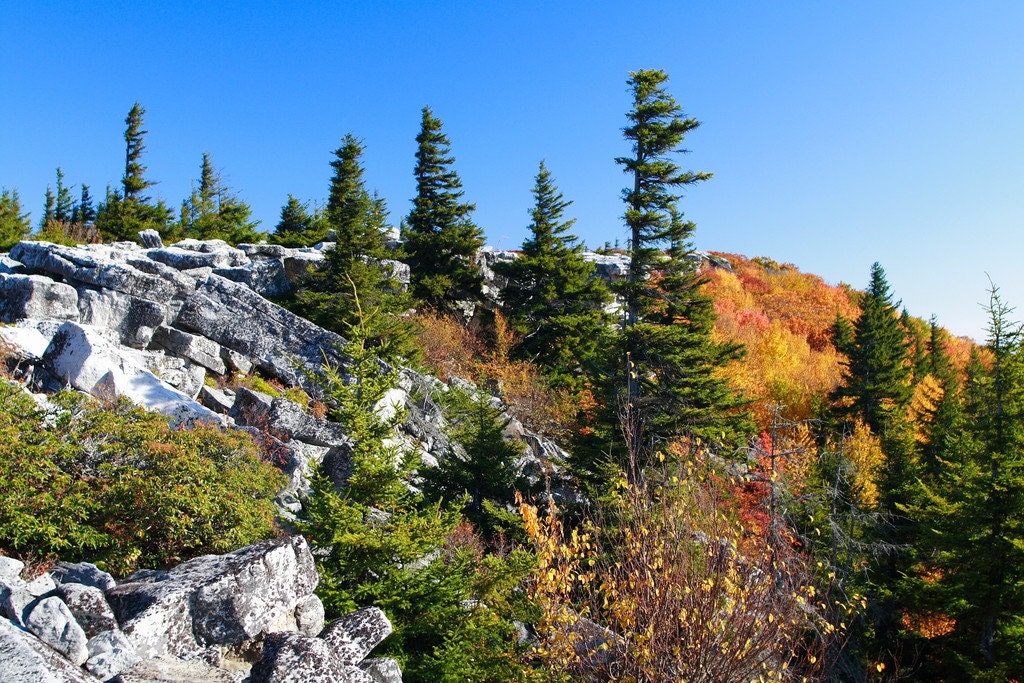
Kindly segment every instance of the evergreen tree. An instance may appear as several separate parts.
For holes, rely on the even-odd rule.
[[[83,224],[90,224],[94,222],[96,218],[96,212],[88,185],[82,184],[80,198],[77,208],[77,220]]]
[[[125,170],[122,179],[123,192],[122,197],[127,202],[146,203],[146,198],[141,195],[143,191],[155,184],[144,177],[146,169],[142,162],[142,154],[145,148],[144,137],[149,131],[143,129],[143,116],[146,110],[136,101],[125,120],[126,128],[124,135],[126,143]]]
[[[18,192],[14,190],[1,189],[0,194],[0,251],[7,251],[31,232],[31,227],[28,213],[23,213]]]
[[[888,418],[901,412],[910,398],[910,370],[907,360],[908,352],[904,332],[882,267],[876,262],[871,269],[871,282],[861,301],[861,313],[854,325],[852,343],[843,351],[847,357],[843,382],[832,394],[831,399],[840,403],[836,410],[841,416],[858,417],[878,436],[883,436]]]
[[[520,584],[532,567],[530,555],[514,550],[508,557],[482,556],[472,547],[451,542],[460,516],[437,505],[427,505],[405,485],[404,476],[417,464],[410,454],[402,454],[389,438],[402,416],[399,410],[382,411],[379,404],[399,380],[394,370],[382,372],[375,352],[366,345],[364,320],[359,317],[351,328],[344,379],[338,369],[325,368],[323,386],[335,418],[352,439],[351,474],[341,489],[321,474],[315,477],[300,514],[300,528],[314,547],[321,579],[317,591],[330,618],[371,604],[384,610],[396,630],[381,647],[381,653],[399,659],[405,681],[525,681],[518,659],[521,650],[512,620],[526,618]],[[474,657],[451,656],[460,652],[472,652]]]
[[[56,170],[56,194],[53,215],[53,219],[59,222],[71,222],[74,205],[70,190],[64,183],[64,174],[59,166]]]
[[[311,246],[325,239],[327,228],[320,216],[310,213],[306,205],[289,193],[287,203],[281,208],[281,217],[275,228],[272,238],[275,243],[290,247],[296,247]]]
[[[324,215],[324,225],[335,232],[335,244],[327,253],[322,267],[308,274],[300,284],[294,298],[297,309],[313,322],[344,335],[357,319],[362,321],[365,340],[381,357],[393,361],[414,356],[411,324],[403,316],[411,307],[411,301],[383,262],[387,255],[385,237],[387,211],[382,200],[371,196],[365,188],[361,161],[364,146],[351,134],[345,136],[331,163],[333,169],[328,202]]]
[[[147,229],[157,230],[164,237],[173,236],[172,211],[161,199],[154,203],[141,193],[155,184],[144,177],[146,169],[142,162],[142,154],[144,150],[144,136],[148,131],[143,129],[144,108],[136,101],[125,120],[126,128],[124,136],[126,143],[125,167],[121,193],[108,188],[105,199],[97,209],[96,226],[103,238],[109,240],[135,240],[138,232]]]
[[[736,445],[752,428],[742,400],[719,374],[719,368],[743,355],[740,345],[714,342],[711,335],[715,317],[712,299],[700,292],[703,282],[689,241],[695,224],[683,220],[677,206],[682,189],[710,178],[710,174],[682,170],[670,157],[678,152],[686,134],[699,125],[696,120],[682,117],[680,106],[664,87],[668,77],[663,71],[647,70],[632,72],[628,82],[634,99],[624,134],[632,145],[633,156],[615,159],[631,177],[633,184],[622,193],[626,206],[624,219],[629,230],[630,273],[619,289],[625,308],[618,370],[612,375],[624,424],[621,430],[630,442],[613,457],[635,481],[644,467],[665,455],[664,449],[672,439],[686,438],[724,447]],[[615,428],[604,432],[613,439]],[[622,462],[627,453],[632,461]],[[608,398],[611,407],[617,399]]]
[[[964,415],[956,425],[945,449],[938,483],[928,489],[924,528],[931,531],[930,539],[938,550],[937,563],[939,582],[924,586],[944,599],[944,611],[954,626],[940,642],[940,671],[952,680],[1011,680],[1024,676],[1024,638],[1020,626],[1024,619],[1024,582],[1020,573],[1024,563],[1024,435],[1024,355],[1021,326],[1008,318],[1012,311],[992,289],[989,307],[988,351],[991,355],[991,367],[984,367],[976,355],[969,365]]]
[[[580,379],[582,367],[592,364],[602,350],[602,340],[606,339],[611,320],[603,308],[612,299],[603,281],[596,277],[594,264],[583,259],[583,246],[570,231],[576,219],[564,220],[564,211],[571,204],[557,189],[545,164],[541,161],[533,192],[535,203],[531,212],[530,237],[524,241],[521,255],[512,262],[496,264],[495,271],[508,280],[502,292],[502,311],[522,340],[513,348],[513,356],[535,362],[561,383]]]
[[[221,176],[214,168],[209,153],[203,152],[198,187],[194,189],[190,197],[182,203],[179,225],[179,231],[183,236],[202,240],[221,239],[233,244],[259,241],[261,235],[255,230],[258,223],[250,220],[252,210],[246,203],[239,200],[224,184]]]
[[[450,154],[450,142],[442,130],[442,123],[432,113],[429,107],[423,107],[421,129],[416,139],[417,145],[415,175],[417,192],[402,235],[405,242],[404,248],[411,271],[413,296],[431,306],[454,311],[456,301],[479,301],[482,276],[474,262],[475,254],[483,244],[482,230],[473,223],[471,215],[476,206],[461,201],[463,195],[461,179],[452,167],[455,160]]]
[[[55,218],[56,199],[50,186],[48,184],[44,198],[44,210],[38,227],[41,231],[46,228],[48,224],[52,222]]]
[[[505,430],[511,420],[499,407],[494,405],[490,396],[455,387],[443,397],[444,412],[448,423],[447,434],[456,447],[438,467],[421,470],[425,490],[432,498],[450,503],[465,500],[463,512],[488,538],[521,526],[518,516],[503,511],[513,503],[518,482],[514,463],[523,453],[523,445],[506,441]]]

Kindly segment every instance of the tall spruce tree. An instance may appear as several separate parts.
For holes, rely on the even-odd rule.
[[[93,200],[88,185],[82,183],[79,201],[77,205],[77,220],[85,226],[94,222],[96,218],[96,210],[93,204]]]
[[[32,231],[28,213],[23,213],[18,192],[14,190],[1,189],[0,194],[0,252],[8,250]]]
[[[204,152],[202,156],[199,183],[193,190],[189,198],[182,203],[178,230],[183,236],[202,240],[221,239],[233,244],[258,241],[261,235],[255,230],[259,222],[251,220],[251,208],[226,187],[220,174],[215,170],[209,153]]]
[[[65,223],[70,223],[72,219],[72,214],[74,206],[70,188],[64,184],[64,173],[59,166],[56,170],[56,192],[53,216],[54,220]]]
[[[403,317],[412,305],[384,261],[388,256],[385,237],[387,212],[382,199],[370,195],[365,188],[361,158],[364,149],[362,143],[349,133],[334,152],[333,169],[328,201],[323,220],[326,227],[334,231],[334,245],[327,253],[323,266],[304,277],[295,296],[298,309],[314,322],[345,335],[350,327],[359,320],[366,344],[387,360],[407,359],[414,354],[411,324]]]
[[[153,229],[166,237],[172,236],[175,226],[171,223],[174,212],[161,200],[153,203],[150,198],[143,195],[144,190],[156,184],[145,177],[146,168],[142,161],[142,154],[145,148],[144,135],[149,132],[143,129],[144,108],[136,101],[125,120],[126,128],[124,135],[126,146],[124,174],[121,181],[122,189],[120,193],[109,188],[103,201],[97,209],[96,226],[105,240],[135,240],[140,230]]]
[[[581,370],[592,363],[602,350],[602,341],[607,339],[611,318],[603,309],[612,298],[603,281],[596,277],[594,264],[583,259],[583,246],[570,231],[576,219],[564,220],[564,212],[571,204],[554,185],[549,171],[542,160],[533,189],[535,204],[531,211],[530,236],[523,242],[521,255],[513,261],[496,264],[495,271],[508,280],[502,292],[502,310],[513,329],[522,336],[512,351],[515,357],[536,362],[557,381],[570,383],[581,378]]]
[[[938,481],[926,489],[929,495],[922,512],[929,538],[936,549],[932,579],[922,587],[944,600],[940,611],[952,626],[940,639],[937,670],[950,680],[1009,680],[1024,677],[1024,638],[1020,626],[1024,621],[1024,500],[1024,341],[1020,324],[1010,320],[1012,310],[993,287],[990,299],[987,349],[991,359],[987,368],[976,353],[969,364],[963,414],[952,429],[941,459]]]
[[[416,139],[418,145],[415,165],[416,194],[402,234],[405,243],[404,250],[410,267],[412,292],[417,299],[441,310],[455,311],[457,301],[478,301],[481,295],[482,276],[474,261],[475,254],[483,244],[483,231],[471,220],[475,205],[461,201],[463,194],[461,181],[453,166],[455,159],[451,156],[449,139],[442,131],[442,123],[427,106],[422,109],[421,129]]]
[[[665,454],[664,449],[673,439],[686,438],[725,448],[734,446],[753,430],[748,415],[741,410],[744,402],[718,373],[725,364],[742,356],[740,345],[713,341],[712,332],[715,316],[712,300],[700,291],[704,282],[689,240],[696,225],[683,219],[678,204],[683,189],[712,177],[708,173],[685,171],[672,161],[672,155],[679,152],[686,134],[699,125],[695,119],[683,117],[681,108],[664,87],[669,77],[661,70],[632,71],[628,82],[634,101],[623,136],[632,144],[632,156],[616,158],[633,183],[622,192],[626,208],[624,219],[629,232],[630,273],[619,289],[625,308],[617,370],[612,374],[624,423],[622,430],[629,442],[617,458],[621,467],[627,465],[631,478],[637,478],[643,468]]]
[[[846,349],[840,349],[847,357],[843,382],[832,394],[832,400],[838,402],[837,412],[843,417],[859,417],[879,438],[883,435],[889,418],[902,412],[911,394],[910,381],[911,377],[905,333],[900,323],[900,318],[882,267],[877,262],[872,265],[870,283],[861,300],[861,313],[853,326],[853,339]]]

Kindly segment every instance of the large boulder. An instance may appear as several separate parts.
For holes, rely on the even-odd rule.
[[[111,290],[103,289],[98,290],[86,287],[78,287],[78,307],[80,315],[80,321],[84,324],[116,331],[122,344],[134,348],[142,349],[148,345],[158,327],[163,324],[168,313],[164,305],[153,301]]]
[[[76,583],[64,583],[57,587],[57,594],[67,606],[76,621],[82,628],[87,637],[91,638],[103,632],[118,628],[118,624],[102,590],[93,586],[88,586]]]
[[[222,423],[221,417],[163,381],[144,367],[142,358],[114,345],[98,329],[67,322],[58,328],[41,360],[47,369],[76,389],[108,400],[123,396],[146,408],[169,416],[178,424],[189,425],[199,422]]]
[[[110,245],[66,247],[43,242],[21,241],[11,250],[10,256],[24,264],[31,271],[56,277],[72,285],[82,284],[115,291],[152,301],[163,302],[182,301],[195,290],[195,281],[165,265],[147,258],[139,252],[124,251],[123,247]]]
[[[342,360],[339,351],[346,341],[339,335],[329,332],[267,300],[246,286],[212,274],[185,302],[176,321],[175,326],[206,338],[252,359],[265,371],[292,385],[305,382],[304,374],[295,368],[296,363],[311,369],[319,368],[325,361],[340,364]]]
[[[201,660],[184,660],[166,655],[144,659],[111,679],[108,683],[236,683],[236,679],[227,671],[210,665]]]
[[[75,320],[79,319],[78,294],[73,286],[50,279],[42,275],[0,274],[0,322],[13,323],[27,318],[40,319]]]
[[[40,640],[54,649],[76,665],[80,666],[85,663],[88,657],[87,645],[88,639],[82,627],[78,624],[67,605],[59,597],[54,596],[40,599],[26,610],[25,625]]]
[[[98,683],[99,679],[87,673],[60,655],[41,641],[6,619],[0,619],[0,681],[7,683]]]
[[[94,587],[104,591],[114,587],[117,583],[110,574],[100,569],[96,565],[86,562],[75,563],[61,562],[49,571],[50,575],[58,586],[66,583],[77,584]]]
[[[192,361],[220,375],[226,374],[227,368],[225,363],[221,356],[221,346],[211,340],[170,327],[159,327],[152,338],[152,344],[160,347],[172,354]]]
[[[142,661],[132,644],[119,629],[112,629],[97,634],[88,641],[88,658],[85,664],[86,670],[105,681]]]
[[[346,670],[346,666],[336,655],[330,645],[322,640],[297,633],[270,633],[265,639],[261,659],[253,666],[251,674],[251,683],[349,683],[351,679]]]
[[[107,592],[107,597],[125,633],[142,656],[147,657],[169,654],[180,657],[197,656],[211,645],[232,645],[254,638],[313,592],[318,580],[309,546],[300,535],[267,541],[221,556],[206,556],[194,559],[166,572],[150,572],[133,581],[134,577]]]
[[[355,665],[363,661],[376,646],[392,633],[393,627],[383,611],[375,607],[367,607],[345,615],[333,621],[325,627],[320,636],[333,650],[342,662],[347,665]]]

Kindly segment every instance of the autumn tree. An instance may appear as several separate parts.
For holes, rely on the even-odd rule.
[[[523,242],[521,255],[511,262],[495,264],[495,272],[508,280],[502,291],[502,312],[521,338],[511,351],[514,357],[536,362],[560,383],[578,383],[585,366],[592,364],[602,350],[602,341],[607,339],[611,318],[603,309],[611,297],[603,281],[596,277],[594,264],[583,258],[583,246],[570,231],[576,219],[565,219],[564,212],[572,204],[557,189],[545,164],[541,161],[533,190],[535,204],[531,211],[530,236]]]
[[[209,153],[203,152],[199,179],[189,198],[182,202],[178,230],[182,236],[202,240],[221,239],[231,244],[259,241],[260,235],[256,230],[259,221],[251,221],[251,208],[226,187],[220,173],[215,170]]]
[[[423,107],[421,129],[416,139],[418,145],[415,165],[416,194],[402,234],[405,254],[410,267],[412,292],[415,297],[430,306],[454,312],[458,301],[479,301],[482,276],[474,261],[475,255],[483,244],[483,231],[471,220],[475,205],[463,201],[462,182],[453,167],[455,160],[451,155],[449,138],[442,132],[442,124],[429,107]]]

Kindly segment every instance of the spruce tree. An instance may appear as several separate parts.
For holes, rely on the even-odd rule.
[[[446,501],[449,505],[464,500],[463,513],[488,539],[522,526],[518,515],[503,514],[504,510],[513,504],[517,488],[521,488],[514,462],[523,455],[523,444],[506,440],[505,431],[511,420],[500,407],[492,404],[492,397],[482,392],[454,387],[441,398],[447,425],[446,434],[456,446],[437,467],[421,470],[425,491],[432,499]]]
[[[126,126],[124,137],[126,146],[124,174],[121,181],[122,189],[120,193],[109,188],[103,201],[97,209],[96,226],[105,240],[135,240],[140,230],[153,229],[165,237],[173,237],[172,211],[161,199],[154,203],[142,193],[156,183],[145,178],[146,168],[142,162],[142,154],[145,148],[144,137],[148,131],[143,129],[144,108],[136,101],[125,120]]]
[[[45,229],[55,218],[56,199],[51,187],[48,184],[44,197],[44,209],[38,226],[39,230]]]
[[[594,264],[583,259],[583,246],[570,231],[576,219],[564,220],[564,213],[571,203],[558,191],[545,164],[541,161],[533,190],[535,204],[531,211],[530,237],[523,242],[521,255],[513,261],[495,264],[496,273],[506,278],[507,283],[502,292],[502,311],[514,330],[522,336],[512,351],[515,357],[535,362],[559,383],[578,383],[584,368],[591,366],[602,350],[602,341],[607,339],[611,318],[603,309],[612,298],[603,281],[596,277]]]
[[[56,192],[53,216],[53,220],[64,223],[70,223],[72,219],[72,215],[74,204],[71,194],[70,188],[64,184],[64,175],[62,170],[59,166],[56,170]]]
[[[321,217],[314,213],[310,213],[306,205],[289,193],[286,204],[282,207],[280,218],[271,237],[275,243],[290,247],[298,247],[311,246],[324,240],[327,229]]]
[[[124,135],[126,143],[125,168],[122,180],[123,193],[122,197],[127,202],[145,203],[146,198],[141,195],[143,191],[155,184],[144,177],[146,169],[142,162],[142,154],[145,149],[144,137],[149,131],[143,129],[143,117],[146,110],[136,101],[125,119],[126,129]]]
[[[326,368],[321,381],[332,416],[352,439],[351,474],[341,487],[318,473],[299,515],[299,528],[314,547],[321,580],[317,589],[330,619],[360,607],[377,606],[385,612],[396,630],[380,648],[380,654],[399,659],[404,681],[425,683],[435,681],[524,681],[518,657],[522,651],[512,619],[526,619],[521,584],[532,568],[531,556],[517,549],[504,557],[481,557],[478,548],[455,542],[459,513],[426,503],[404,483],[417,461],[410,452],[402,452],[393,442],[394,428],[403,418],[401,410],[381,410],[381,402],[399,380],[396,370],[382,370],[375,351],[367,345],[365,318],[359,316],[349,329],[350,342],[343,349],[348,358],[345,370]],[[473,657],[457,656],[472,651]]]
[[[411,272],[412,295],[428,305],[442,310],[455,311],[457,301],[478,302],[483,277],[474,262],[475,254],[483,244],[483,232],[472,220],[473,204],[462,202],[462,183],[453,166],[455,160],[450,153],[450,142],[442,130],[442,123],[427,106],[422,109],[421,129],[416,139],[418,145],[415,165],[416,194],[403,231],[404,249]]]
[[[664,88],[669,76],[658,70],[632,71],[628,83],[634,100],[623,135],[632,145],[632,156],[616,158],[633,183],[622,192],[626,208],[624,219],[629,232],[630,274],[618,289],[625,308],[617,369],[610,375],[619,397],[608,397],[609,407],[618,403],[628,444],[614,459],[635,481],[643,468],[663,457],[670,442],[681,437],[724,448],[735,446],[753,429],[747,414],[741,411],[744,402],[718,373],[725,364],[743,355],[740,345],[717,342],[711,337],[715,316],[712,300],[701,292],[703,280],[689,240],[696,226],[684,220],[677,206],[683,189],[712,177],[708,173],[685,171],[672,161],[672,155],[679,152],[686,134],[699,125],[695,119],[683,117],[680,105]],[[609,438],[615,438],[614,429],[604,431]]]
[[[910,381],[911,377],[905,333],[900,324],[900,318],[882,267],[877,262],[872,265],[870,283],[861,300],[861,313],[854,324],[852,343],[843,351],[847,357],[843,382],[832,394],[832,400],[838,402],[837,411],[840,416],[860,418],[880,438],[885,430],[889,418],[900,413],[905,407],[911,392]]]
[[[19,194],[16,190],[1,189],[0,194],[0,251],[7,251],[31,232],[31,226],[28,214],[22,212]]]
[[[385,359],[393,361],[413,356],[412,330],[404,315],[411,307],[411,302],[383,262],[387,256],[385,236],[387,211],[382,200],[370,195],[365,188],[361,163],[363,144],[350,134],[343,138],[341,147],[335,150],[331,166],[333,170],[327,206],[324,215],[324,226],[334,231],[334,246],[327,252],[323,266],[311,272],[300,283],[295,299],[299,311],[315,323],[344,335],[357,320],[362,320],[365,342]]]
[[[993,287],[989,307],[988,350],[992,362],[985,368],[976,354],[969,365],[963,417],[955,425],[941,458],[939,481],[928,488],[929,496],[923,514],[936,550],[938,584],[924,586],[945,600],[943,613],[950,618],[954,629],[941,640],[940,670],[952,680],[1006,680],[1020,678],[1024,672],[1024,638],[1019,627],[1024,619],[1024,583],[1020,574],[1024,563],[1024,434],[1024,340],[1020,324],[1010,320],[1011,311]]]
[[[96,218],[96,212],[88,185],[82,184],[79,202],[77,206],[77,213],[78,221],[84,225],[92,224]]]
[[[199,182],[188,199],[182,203],[179,225],[179,233],[185,237],[203,240],[221,239],[231,244],[259,241],[260,236],[256,229],[258,223],[251,220],[251,209],[246,203],[239,200],[224,184],[221,175],[215,170],[209,153],[203,152]]]

